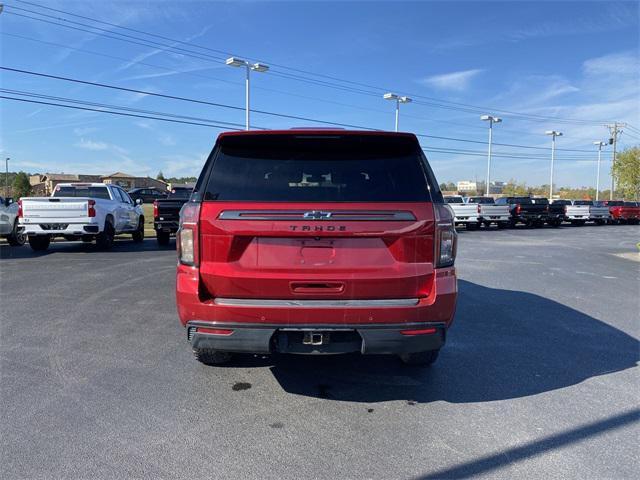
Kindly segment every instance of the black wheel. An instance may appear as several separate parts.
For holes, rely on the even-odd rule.
[[[517,221],[513,219],[509,220],[509,227],[511,228],[515,228],[517,223]]]
[[[489,228],[490,228],[491,224],[491,222],[483,222],[484,227]]]
[[[480,228],[480,224],[479,222],[477,223],[467,223],[466,225],[466,229],[471,231],[472,230],[477,230]]]
[[[497,225],[498,229],[504,229],[510,226],[509,222],[498,222]]]
[[[603,220],[596,220],[595,223],[596,225],[601,226],[605,224],[605,221]]]
[[[206,365],[214,366],[217,365],[221,365],[229,362],[232,358],[232,354],[228,352],[223,352],[211,349],[194,349],[193,351],[196,358],[200,362]]]
[[[91,235],[82,235],[81,240],[84,243],[90,243],[92,242],[94,237]]]
[[[549,222],[549,225],[555,228],[559,227],[561,225],[561,221],[556,219]]]
[[[400,359],[404,364],[409,365],[428,366],[433,364],[437,360],[439,353],[439,349],[435,350],[420,352],[403,354],[399,355]]]
[[[170,234],[171,233],[158,230],[157,232],[156,230],[156,235],[157,243],[162,246],[165,246],[169,244],[170,240]]]
[[[139,219],[138,227],[136,231],[132,234],[132,238],[134,242],[138,243],[143,242],[144,238],[144,217],[141,216]]]
[[[29,244],[34,251],[43,251],[47,250],[50,244],[50,237],[46,235],[44,236],[29,236],[28,239]]]
[[[114,241],[115,231],[113,225],[109,219],[107,219],[103,232],[99,233],[96,237],[96,245],[101,249],[110,249],[112,246]]]
[[[11,234],[6,238],[10,246],[24,246],[26,239],[26,234],[18,232],[19,223],[16,218]]]

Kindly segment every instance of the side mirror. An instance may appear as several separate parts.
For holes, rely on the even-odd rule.
[[[143,204],[143,200],[142,198],[138,198],[135,200],[135,204],[139,206]]]

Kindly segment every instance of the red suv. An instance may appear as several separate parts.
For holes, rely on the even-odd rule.
[[[177,300],[178,312],[197,359],[206,364],[221,364],[230,359],[232,353],[273,353],[330,354],[356,352],[367,354],[396,354],[408,364],[430,364],[435,361],[453,319],[456,304],[457,286],[454,265],[457,241],[452,212],[444,202],[433,173],[414,134],[398,133],[303,129],[283,131],[257,131],[224,133],[219,136],[198,180],[190,201],[182,208],[178,235]]]

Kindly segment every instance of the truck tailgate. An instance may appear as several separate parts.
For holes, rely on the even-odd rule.
[[[42,198],[28,198],[22,199],[22,210],[23,214],[22,221],[25,223],[47,223],[48,221],[63,222],[78,222],[88,217],[88,199],[78,198],[68,198],[62,197],[52,198],[44,197]]]

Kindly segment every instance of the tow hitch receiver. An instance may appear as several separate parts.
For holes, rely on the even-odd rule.
[[[321,345],[326,342],[328,343],[328,335],[325,337],[324,333],[316,332],[304,332],[303,344],[310,345]]]

